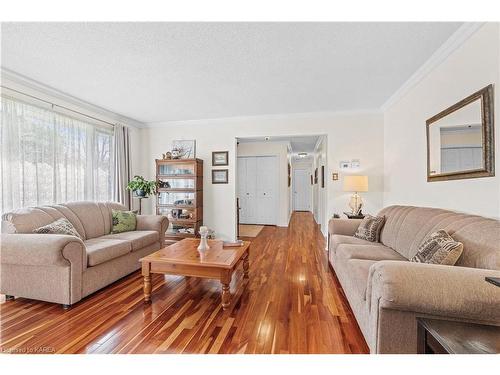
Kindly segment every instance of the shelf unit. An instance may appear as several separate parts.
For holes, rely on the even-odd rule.
[[[169,222],[169,226],[165,234],[167,241],[176,241],[185,238],[191,238],[196,237],[199,231],[199,227],[203,225],[203,160],[199,159],[174,159],[170,160],[156,159],[156,180],[158,184],[158,191],[156,205],[156,214],[168,216]]]

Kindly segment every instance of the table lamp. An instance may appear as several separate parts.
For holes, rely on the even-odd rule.
[[[354,193],[351,197],[349,204],[349,206],[353,215],[357,215],[360,214],[363,203],[361,198],[359,192],[368,192],[368,176],[358,176],[352,175],[350,176],[345,176],[343,190],[348,192],[352,192]]]

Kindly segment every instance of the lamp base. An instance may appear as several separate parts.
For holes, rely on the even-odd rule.
[[[349,206],[351,209],[352,216],[353,215],[359,215],[362,209],[363,203],[361,198],[357,192],[353,194],[350,199]]]

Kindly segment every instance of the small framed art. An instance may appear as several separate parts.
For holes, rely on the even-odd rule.
[[[212,184],[228,184],[228,170],[226,169],[213,169],[212,172]]]
[[[215,151],[213,152],[212,153],[212,166],[228,166],[228,151]]]
[[[196,140],[173,140],[172,145],[171,158],[176,159],[191,159],[196,157]]]

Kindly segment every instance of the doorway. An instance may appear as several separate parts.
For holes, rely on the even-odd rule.
[[[303,169],[295,169],[293,173],[293,211],[311,211],[311,192],[310,175],[310,171]]]

